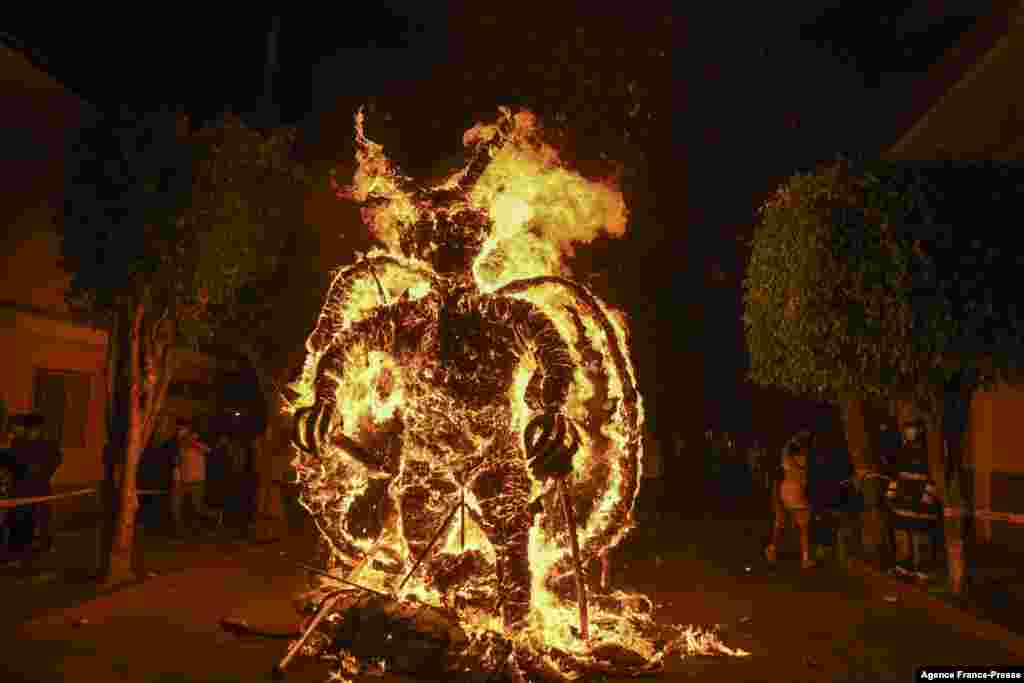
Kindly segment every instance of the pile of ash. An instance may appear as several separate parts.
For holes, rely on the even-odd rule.
[[[339,677],[354,679],[361,675],[387,672],[434,680],[480,683],[556,682],[605,675],[627,676],[654,673],[660,669],[660,656],[654,662],[624,647],[609,643],[596,645],[585,658],[549,647],[542,651],[519,647],[503,634],[488,630],[469,632],[460,622],[457,612],[412,601],[401,601],[388,596],[354,590],[342,594],[301,650],[303,654],[327,659],[337,663]],[[308,614],[315,612],[319,602],[308,595],[303,611]]]

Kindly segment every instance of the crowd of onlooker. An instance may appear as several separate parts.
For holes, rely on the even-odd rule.
[[[205,526],[222,524],[225,518],[244,525],[252,511],[255,488],[251,450],[245,438],[230,432],[222,432],[214,437],[201,435],[188,420],[177,420],[174,433],[161,441],[157,440],[143,454],[139,470],[139,483],[142,521],[145,526],[169,528],[172,535],[180,537],[189,533],[196,534]]]
[[[754,438],[742,449],[731,433],[709,429],[706,433],[704,491],[709,515],[729,507],[760,510],[772,520],[764,553],[769,562],[775,562],[786,530],[792,526],[798,534],[802,567],[814,567],[821,547],[837,548],[855,540],[863,513],[884,514],[890,537],[882,540],[896,558],[896,571],[911,572],[923,568],[941,545],[941,505],[928,469],[923,423],[913,420],[896,429],[882,423],[874,443],[880,466],[867,473],[855,473],[844,448],[827,446],[816,431],[804,428],[792,436],[781,449],[772,450]],[[157,437],[141,456],[138,473],[141,524],[150,529],[164,529],[179,537],[228,522],[245,528],[254,512],[256,492],[252,447],[247,437],[231,431],[201,435],[189,420],[178,419],[172,433]],[[52,478],[63,460],[58,442],[47,437],[45,418],[39,414],[13,415],[0,430],[0,500],[50,496]],[[42,502],[0,508],[0,559],[9,564],[52,549],[51,502]],[[640,518],[656,518],[665,490],[665,460],[684,456],[685,446],[680,435],[661,445],[649,430],[645,440],[644,481]]]
[[[51,493],[51,481],[62,461],[62,454],[57,442],[47,437],[45,417],[33,413],[10,416],[0,431],[0,499],[48,497]],[[16,564],[38,553],[47,552],[53,548],[53,530],[51,524],[51,506],[45,501],[0,509],[0,540],[3,544],[3,565]]]
[[[204,439],[188,420],[178,420],[173,435],[155,441],[141,456],[137,479],[140,503],[139,522],[151,529],[165,529],[177,537],[229,522],[245,527],[255,504],[255,483],[251,449],[247,438],[228,431],[217,434],[215,439]],[[52,524],[52,480],[62,461],[62,453],[58,442],[47,436],[46,421],[41,414],[10,415],[0,427],[0,500],[10,503],[18,499],[44,499],[0,508],[0,565],[16,566],[53,549],[54,539]]]
[[[894,572],[908,574],[928,568],[936,559],[936,549],[941,547],[942,509],[928,466],[923,422],[917,420],[901,424],[898,430],[883,422],[878,429],[874,445],[879,466],[866,473],[856,473],[844,448],[828,446],[820,434],[809,428],[798,431],[776,453],[766,448],[757,440],[752,440],[743,453],[731,434],[709,430],[705,433],[707,490],[727,507],[745,499],[766,512],[772,521],[764,552],[767,561],[775,562],[786,530],[792,527],[798,535],[802,567],[815,568],[824,548],[848,550],[859,545],[860,529],[865,511],[884,516],[889,537],[881,540],[884,551],[894,559]]]

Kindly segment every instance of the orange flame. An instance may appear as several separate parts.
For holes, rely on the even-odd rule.
[[[487,218],[483,242],[469,272],[478,291],[527,301],[546,314],[567,346],[573,369],[572,385],[562,412],[581,428],[581,442],[568,483],[574,498],[585,503],[577,513],[579,542],[586,562],[612,550],[630,530],[642,466],[643,404],[630,358],[627,319],[581,285],[564,279],[574,247],[600,236],[623,237],[629,216],[622,194],[612,181],[588,179],[565,166],[555,148],[544,142],[534,115],[502,108],[495,123],[474,125],[462,139],[473,153],[467,165],[427,192],[417,191],[386,157],[381,146],[366,137],[362,110],[355,117],[358,166],[351,185],[338,193],[361,204],[363,219],[382,246],[336,274],[316,327],[307,342],[307,360],[284,410],[289,413],[313,404],[319,361],[344,338],[344,374],[334,378],[336,422],[351,440],[375,452],[400,452],[399,464],[384,479],[342,448],[327,444],[317,457],[300,451],[293,463],[302,486],[301,503],[309,511],[331,549],[334,564],[359,567],[346,578],[367,587],[436,605],[448,604],[454,597],[424,570],[399,580],[415,564],[410,539],[452,517],[453,500],[479,515],[479,503],[453,472],[465,452],[483,452],[492,436],[466,425],[502,425],[520,435],[532,416],[526,398],[536,361],[529,353],[518,364],[504,404],[484,408],[462,404],[431,391],[428,361],[380,351],[379,339],[351,339],[350,331],[395,301],[419,301],[426,312],[436,305],[432,294],[440,277],[420,255],[403,251],[403,239],[412,228],[471,211]],[[562,518],[548,513],[529,529],[532,609],[529,628],[506,636],[569,679],[581,661],[594,665],[593,649],[609,642],[634,650],[656,667],[670,649],[655,649],[651,603],[645,596],[618,591],[594,598],[590,642],[577,638],[578,608],[562,586],[573,570]],[[470,513],[442,530],[434,555],[473,558],[493,567],[495,550]],[[416,492],[418,516],[386,513],[376,530],[359,508],[374,490],[386,509]],[[486,609],[472,605],[462,608],[462,624],[472,638],[502,632],[501,620]],[[730,652],[714,638],[689,630],[676,634],[675,649],[687,652]],[[453,588],[455,599],[495,594],[490,572],[481,572]],[[440,190],[456,197],[439,208],[426,198]],[[552,496],[540,481],[533,480],[531,498]],[[434,438],[440,430],[456,434],[458,447]],[[400,570],[363,560],[369,557],[388,557]],[[383,322],[372,334],[380,339],[396,333]],[[568,665],[554,654],[568,656],[575,664]]]

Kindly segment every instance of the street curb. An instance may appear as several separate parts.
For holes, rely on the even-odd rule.
[[[947,603],[916,586],[893,578],[882,573],[863,560],[850,559],[847,566],[847,572],[864,580],[887,595],[896,594],[904,604],[928,611],[938,621],[970,635],[977,636],[997,642],[1015,655],[1024,658],[1024,637],[996,623],[979,618],[971,613]]]

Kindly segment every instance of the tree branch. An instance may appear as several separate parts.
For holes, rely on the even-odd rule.
[[[108,330],[105,371],[106,389],[106,406],[107,438],[109,442],[115,428],[115,416],[117,412],[116,400],[117,384],[117,378],[120,364],[122,310],[115,310],[112,317],[112,322]]]
[[[165,306],[159,318],[153,325],[150,336],[150,343],[154,349],[158,346],[160,337],[160,332],[163,326],[168,319],[170,312],[170,308]]]
[[[135,302],[134,316],[132,324],[130,357],[131,387],[130,397],[132,402],[131,407],[131,415],[140,408],[140,390],[142,379],[142,372],[140,352],[143,319],[145,315],[145,309],[141,298]]]
[[[159,381],[151,393],[148,402],[143,433],[143,443],[148,445],[155,427],[155,420],[165,401],[169,385],[173,375],[173,368],[171,367],[170,352],[171,345],[168,340],[173,340],[175,336],[173,329],[174,323],[165,316],[159,324],[168,326],[172,328],[161,344],[159,354]]]

